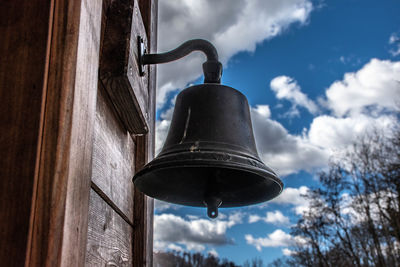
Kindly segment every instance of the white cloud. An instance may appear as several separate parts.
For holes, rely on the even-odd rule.
[[[244,214],[241,212],[235,212],[230,214],[229,214],[228,218],[229,224],[229,226],[233,226],[233,225],[242,223],[243,221]]]
[[[305,186],[302,186],[298,188],[290,188],[292,187],[285,188],[279,196],[269,202],[270,203],[293,205],[295,210],[296,214],[301,214],[306,210],[307,210],[309,205],[309,201],[304,197],[302,196],[304,195],[308,192],[309,188]]]
[[[369,63],[365,64],[361,69],[355,72],[345,74],[343,80],[334,82],[326,91],[326,100],[321,102],[332,111],[335,115],[323,115],[315,117],[312,122],[307,133],[307,138],[310,144],[320,148],[330,155],[333,155],[351,145],[366,133],[379,129],[384,129],[391,126],[398,121],[393,113],[398,109],[400,101],[400,62],[393,62],[386,60],[372,59]]]
[[[285,247],[294,245],[294,244],[302,246],[307,244],[307,241],[303,237],[299,236],[292,236],[288,234],[280,229],[278,229],[263,238],[259,237],[260,238],[255,238],[249,234],[245,235],[245,237],[247,244],[252,245],[259,251],[261,251],[263,247]],[[281,251],[286,255],[296,253],[286,248],[285,248]]]
[[[286,256],[290,256],[296,253],[296,252],[287,248],[283,248],[285,249],[282,249],[282,253]]]
[[[343,80],[334,82],[326,91],[327,102],[327,106],[333,111],[335,115],[341,117],[347,115],[351,115],[374,111],[381,111],[385,108],[391,110],[395,109],[400,99],[400,62],[394,62],[387,60],[372,59],[369,63],[365,64],[361,69],[355,72],[345,74]]]
[[[270,201],[272,203],[282,204],[301,205],[305,203],[305,199],[301,196],[305,194],[310,190],[307,186],[302,186],[298,188],[293,188],[289,187],[285,188],[284,189],[280,195],[276,198]]]
[[[170,244],[168,245],[168,249],[179,252],[183,252],[185,250],[180,246],[176,245],[172,243],[173,244]]]
[[[350,64],[352,66],[357,66],[361,64],[362,63],[361,59],[354,55],[354,54],[350,54],[346,56],[341,56],[339,57],[339,61],[343,64]]]
[[[249,223],[253,223],[261,220],[267,223],[280,224],[287,224],[289,223],[289,219],[288,217],[283,215],[279,210],[277,210],[273,212],[267,212],[265,217],[262,217],[256,214],[252,215],[249,216]]]
[[[173,49],[188,39],[202,38],[211,41],[217,48],[222,62],[225,64],[232,56],[241,51],[254,51],[258,43],[271,38],[281,33],[294,23],[305,24],[313,8],[311,1],[307,0],[290,0],[274,1],[252,0],[239,0],[235,1],[227,0],[214,1],[210,0],[198,1],[177,0],[173,1],[159,1],[159,24],[158,51],[162,52]],[[196,79],[202,74],[201,65],[205,57],[198,53],[181,59],[176,63],[170,63],[166,66],[159,65],[158,78],[159,86],[162,90],[157,93],[157,107],[162,106],[166,99],[168,92],[183,88],[187,83]]]
[[[254,223],[259,221],[263,218],[262,217],[256,214],[253,214],[249,216],[248,224],[249,223]]]
[[[196,215],[186,215],[186,217],[190,220],[195,220],[200,219],[200,217]]]
[[[254,238],[253,236],[249,234],[245,235],[245,238],[247,242],[247,244],[252,245],[259,251],[261,251],[263,246],[264,247],[276,247],[289,246],[293,243],[293,239],[291,235],[286,233],[280,229],[277,229],[266,237],[264,238]]]
[[[308,132],[308,138],[311,144],[322,148],[331,154],[340,151],[353,143],[365,134],[376,129],[384,129],[392,125],[397,121],[397,117],[392,113],[399,109],[400,97],[400,62],[394,62],[387,60],[372,59],[369,63],[365,64],[361,69],[355,72],[345,74],[343,80],[334,82],[326,91],[326,100],[321,102],[331,109],[335,116],[323,115],[319,116],[313,119]]]
[[[216,219],[218,220],[201,219],[195,218],[187,220],[179,216],[171,214],[154,215],[154,237],[156,250],[165,250],[171,243],[177,245],[185,245],[188,250],[193,250],[200,251],[204,250],[206,244],[213,245],[218,245],[231,244],[233,241],[226,236],[226,231],[234,225],[242,223],[243,214],[237,212],[229,215],[226,220]]]
[[[284,76],[278,76],[271,80],[270,85],[271,89],[275,92],[277,99],[285,99],[290,101],[293,105],[293,110],[297,112],[296,105],[302,106],[307,109],[310,113],[315,114],[318,110],[317,105],[311,100],[302,92],[300,87],[294,79],[290,77],[282,75]],[[298,112],[294,113],[293,112],[290,114],[298,114]]]
[[[212,249],[208,251],[208,254],[212,255],[213,257],[218,258],[219,255],[218,254],[216,250],[214,249]]]
[[[170,203],[155,199],[154,203],[154,207],[156,212],[162,212],[169,209],[176,210],[180,208],[182,206]]]
[[[157,109],[162,107],[165,103],[167,100],[168,94],[171,93],[172,93],[178,89],[171,83],[173,82],[169,82],[167,83],[157,87],[156,96],[157,100],[156,103],[156,107]]]
[[[327,152],[315,145],[310,143],[306,136],[297,136],[289,134],[287,130],[278,122],[270,119],[269,117],[259,113],[256,109],[251,109],[251,115],[255,139],[259,155],[263,161],[280,175],[286,175],[303,170],[311,171],[326,165],[329,156]]]
[[[237,19],[234,24],[221,33],[216,35],[216,44],[223,49],[222,58],[225,60],[239,51],[254,51],[257,43],[275,36],[279,34],[291,24],[296,22],[301,23],[305,23],[312,9],[312,4],[308,1],[289,0],[283,1],[276,1],[248,0],[243,4]]]
[[[190,243],[185,243],[186,247],[187,250],[191,251],[195,251],[200,252],[198,251],[203,251],[205,250],[205,246],[201,244],[194,243],[188,242]]]
[[[252,112],[256,141],[262,159],[279,173],[284,175],[303,170],[311,171],[326,166],[329,157],[350,145],[363,135],[375,129],[384,129],[398,121],[392,112],[398,110],[400,99],[400,62],[393,62],[386,60],[373,59],[359,70],[353,73],[345,73],[343,80],[334,82],[326,91],[326,100],[319,101],[332,111],[334,115],[322,115],[314,118],[308,130],[304,131],[302,136],[295,136],[290,134],[278,122],[262,117],[258,112]],[[309,111],[313,110],[309,103],[315,104],[300,91],[300,87],[293,79],[286,76],[279,76],[271,81],[271,87],[276,93],[278,98],[286,98],[298,105],[309,106]],[[290,112],[297,114],[298,110],[295,106]]]
[[[259,114],[264,117],[269,118],[271,116],[271,112],[269,106],[267,105],[256,105],[256,107],[252,110],[255,112]]]
[[[161,150],[167,136],[171,120],[163,119],[161,120],[156,121],[156,125],[155,144],[155,154],[157,155]]]
[[[390,54],[395,57],[396,56],[400,55],[400,37],[396,34],[398,33],[392,33],[389,39],[389,44],[393,46],[395,48],[389,50]]]
[[[397,35],[396,33],[392,33],[389,39],[389,44],[393,44],[399,41],[400,41],[400,39]]]
[[[171,121],[173,114],[176,98],[176,97],[171,100],[171,107],[160,114],[160,120],[157,120],[156,123],[155,144],[155,155],[157,155],[161,150],[167,136]]]
[[[350,117],[340,118],[325,115],[316,117],[311,124],[310,129],[308,133],[308,137],[311,143],[315,145],[326,149],[333,153],[344,149],[353,143],[364,134],[375,129],[384,129],[393,124],[396,120],[395,116],[388,115],[384,115],[377,117],[373,117],[361,114],[357,114]]]

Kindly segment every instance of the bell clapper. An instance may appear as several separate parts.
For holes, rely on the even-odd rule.
[[[213,218],[217,218],[218,214],[218,208],[222,203],[222,202],[219,198],[213,197],[209,197],[204,201],[206,206],[207,206],[207,213],[208,217]]]

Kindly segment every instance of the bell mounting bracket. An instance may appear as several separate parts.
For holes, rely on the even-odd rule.
[[[195,39],[187,41],[182,44],[178,47],[170,51],[164,53],[156,54],[148,54],[144,44],[143,38],[138,35],[138,61],[140,77],[144,75],[144,66],[151,64],[158,64],[171,62],[179,59],[189,54],[194,51],[201,51],[206,55],[207,59],[203,64],[204,79],[204,83],[220,83],[222,72],[222,64],[218,60],[218,54],[216,48],[208,41],[201,39]]]

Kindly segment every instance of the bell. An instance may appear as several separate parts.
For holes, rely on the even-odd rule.
[[[154,198],[172,203],[191,206],[206,207],[208,216],[214,218],[218,216],[218,207],[235,207],[249,205],[267,201],[279,195],[283,188],[283,184],[276,174],[260,160],[257,152],[253,134],[249,108],[246,97],[238,91],[230,87],[214,83],[207,83],[186,88],[177,97],[174,112],[167,138],[160,154],[135,175],[133,179],[136,186],[144,193]]]

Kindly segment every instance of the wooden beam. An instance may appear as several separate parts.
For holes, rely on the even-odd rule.
[[[149,115],[147,111],[148,107],[148,74],[144,76],[139,76],[138,68],[137,41],[138,34],[147,42],[146,32],[142,22],[141,13],[137,1],[131,0],[112,1],[107,9],[104,39],[102,45],[100,68],[100,78],[110,98],[114,105],[118,115],[128,131],[132,134],[146,134],[148,131],[148,123]]]
[[[83,266],[85,259],[91,167],[92,139],[97,91],[101,14],[102,1],[83,0],[77,1],[59,0],[54,3],[53,27],[50,41],[49,66],[43,122],[43,129],[37,186],[37,191],[31,230],[32,236],[31,251],[27,266]]]
[[[147,142],[147,162],[151,161],[154,157],[155,149],[155,134],[156,130],[155,126],[156,106],[156,78],[157,74],[156,71],[157,69],[155,65],[151,65],[153,66],[149,66],[148,91],[149,89],[149,118],[151,118],[149,122],[149,132]],[[153,229],[154,207],[154,200],[150,197],[146,197],[146,222],[147,220],[146,234],[147,238],[146,243],[146,266],[153,267]],[[150,53],[157,53],[157,39],[158,17],[158,0],[154,0],[145,2],[151,2],[147,12],[146,12],[150,18],[146,21],[150,24],[145,23],[145,25],[148,30],[149,45],[150,49]]]
[[[134,229],[134,242],[135,252],[137,248],[142,253],[134,255],[134,266],[153,266],[153,228],[154,202],[152,198],[146,196],[135,188],[134,199],[134,225],[136,226]],[[156,66],[152,65],[148,67],[149,76],[148,81],[148,117],[149,133],[145,136],[137,136],[137,155],[142,155],[137,158],[136,165],[138,171],[148,162],[153,159],[154,155],[155,133],[155,108],[156,86]],[[154,54],[157,49],[157,22],[158,0],[149,1],[141,0],[139,4],[143,18],[143,22],[147,32],[149,52]]]
[[[146,263],[147,253],[153,253],[148,251],[149,248],[147,246],[149,237],[152,239],[152,235],[148,236],[147,228],[151,225],[148,225],[148,221],[147,212],[148,209],[146,200],[147,198],[142,192],[135,188],[134,195],[134,237],[133,242],[134,240],[133,262],[134,266],[151,266]],[[147,149],[147,136],[141,136],[136,139],[136,168],[139,170],[144,166],[147,161],[148,150]]]
[[[0,97],[1,101],[0,110],[0,225],[1,232],[0,245],[0,262],[2,266],[23,266],[26,259],[26,253],[28,246],[31,209],[31,205],[35,190],[35,177],[37,177],[37,155],[40,150],[41,130],[41,119],[44,105],[42,101],[46,84],[47,54],[47,47],[49,28],[49,22],[51,18],[52,1],[43,1],[39,0],[25,1],[2,1],[0,11]]]

